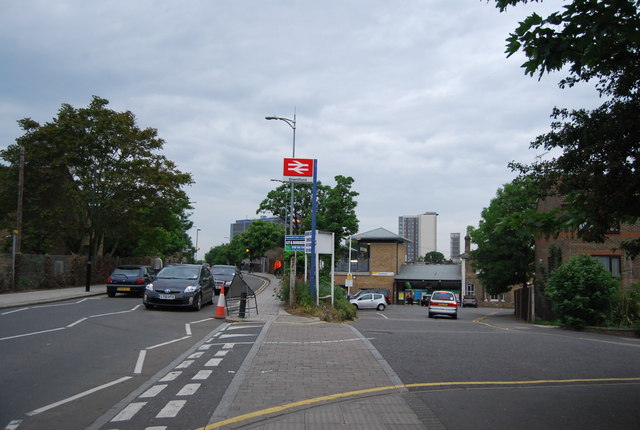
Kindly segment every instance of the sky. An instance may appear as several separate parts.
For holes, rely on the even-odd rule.
[[[478,226],[483,208],[487,207],[499,188],[517,176],[507,166],[510,161],[530,162],[546,154],[529,149],[529,143],[549,129],[552,107],[586,108],[598,105],[597,92],[587,86],[565,89],[557,87],[563,73],[531,77],[524,75],[522,54],[505,57],[505,39],[529,13],[558,10],[564,2],[556,0],[518,6],[500,14],[493,1],[475,0],[203,0],[170,1],[2,0],[0,4],[0,149],[4,149],[22,134],[16,121],[27,116],[43,124],[53,119],[63,103],[86,108],[94,95],[108,99],[110,109],[134,112],[139,127],[153,127],[165,142],[162,153],[196,181],[185,189],[193,203],[191,237],[195,244],[197,231],[200,259],[210,248],[229,242],[230,224],[239,219],[256,218],[258,205],[282,178],[284,158],[293,156],[292,129],[283,121],[266,121],[265,116],[296,117],[296,157],[318,159],[318,180],[333,187],[335,175],[354,177],[360,233],[381,227],[398,234],[398,216],[438,212],[438,250],[449,257],[449,233],[464,233],[468,225]]]

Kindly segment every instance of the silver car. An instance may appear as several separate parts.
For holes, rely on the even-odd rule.
[[[376,309],[379,311],[383,311],[386,307],[387,303],[385,298],[383,294],[375,293],[363,293],[354,298],[350,300],[350,303],[358,309],[365,309],[369,308]]]
[[[431,296],[428,306],[428,317],[431,318],[435,315],[445,315],[450,316],[454,319],[457,319],[458,311],[458,303],[455,294],[449,291],[434,291]]]

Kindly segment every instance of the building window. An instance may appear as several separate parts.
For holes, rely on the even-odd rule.
[[[601,263],[605,269],[609,271],[613,277],[621,277],[621,260],[620,256],[608,255],[597,255],[591,257]]]
[[[504,294],[499,294],[495,295],[490,295],[490,301],[493,302],[505,302]]]
[[[466,285],[466,294],[468,295],[475,296],[475,284],[471,283]]]

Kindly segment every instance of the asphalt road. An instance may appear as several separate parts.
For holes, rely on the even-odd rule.
[[[0,313],[0,428],[39,429],[46,428],[85,429],[133,392],[146,384],[168,366],[186,359],[185,352],[194,349],[215,332],[223,328],[224,320],[212,319],[216,306],[206,306],[199,312],[172,309],[148,310],[143,307],[141,298],[117,295],[114,299],[104,296],[45,305],[6,309]],[[236,347],[225,359],[218,373],[229,377],[219,376],[219,382],[211,386],[208,399],[221,398],[232,376],[232,368],[240,365],[249,348]],[[204,423],[211,413],[211,404],[201,411]],[[247,282],[257,284],[262,281],[247,276]]]
[[[636,429],[640,420],[640,409],[636,406],[640,395],[640,383],[622,379],[640,377],[640,340],[564,330],[527,324],[514,320],[512,310],[493,310],[485,308],[461,308],[457,321],[446,317],[427,318],[425,307],[415,306],[390,306],[384,312],[360,311],[355,327],[369,339],[409,389],[412,408],[427,417],[434,416],[448,429],[544,429],[551,428],[574,429]]]

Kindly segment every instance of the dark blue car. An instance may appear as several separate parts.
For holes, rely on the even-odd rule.
[[[153,268],[149,266],[137,265],[122,265],[116,267],[107,280],[107,296],[114,297],[117,293],[132,294],[142,296],[145,290],[147,285],[153,281]]]
[[[144,307],[151,308],[155,306],[178,307],[187,307],[196,311],[200,310],[203,304],[213,303],[214,295],[214,285],[210,269],[207,265],[193,264],[178,264],[167,266],[158,272],[154,281],[146,286],[143,298]]]

